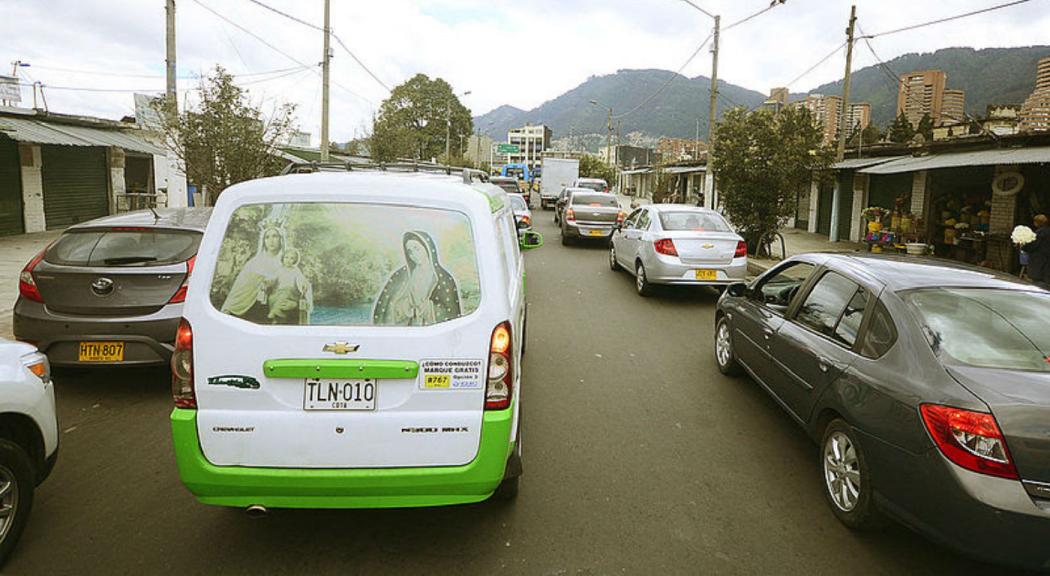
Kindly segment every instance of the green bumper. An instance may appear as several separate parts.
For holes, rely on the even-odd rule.
[[[473,503],[487,499],[502,481],[508,458],[514,448],[510,441],[513,409],[485,413],[479,450],[474,460],[463,466],[414,468],[346,469],[299,469],[216,466],[205,459],[198,439],[195,410],[175,409],[171,417],[175,453],[181,481],[200,502],[207,504],[240,507],[259,505],[275,508],[381,508],[435,506]]]

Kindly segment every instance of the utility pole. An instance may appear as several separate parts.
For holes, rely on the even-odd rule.
[[[706,168],[710,182],[708,203],[710,208],[716,208],[715,189],[715,176],[713,165],[715,150],[715,126],[717,114],[717,98],[718,94],[717,79],[720,32],[720,15],[715,15],[714,20],[712,55],[712,67],[709,110],[709,133],[708,152]]]
[[[847,51],[842,103],[838,120],[839,133],[836,154],[836,161],[843,161],[846,139],[846,121],[849,104],[849,98],[854,31],[856,18],[856,6],[852,5],[849,23],[846,30],[847,38]],[[831,220],[829,234],[829,241],[834,242],[839,241],[839,215],[842,209],[841,202],[841,180],[836,177],[833,192]]]
[[[607,132],[607,149],[606,147],[607,155],[607,162],[611,167],[612,163],[612,157],[611,140],[613,129],[612,118],[613,110],[611,107],[608,109]]]
[[[175,0],[166,0],[166,96],[174,113],[177,109],[176,61],[176,36],[175,25],[176,21]]]
[[[449,165],[450,154],[451,122],[451,100],[447,101],[446,116],[446,138],[445,157],[444,161],[445,165]]]
[[[330,0],[324,0],[324,30],[322,72],[322,108],[321,131],[321,144],[320,149],[321,163],[329,162],[329,97],[330,63],[331,52],[330,45]]]

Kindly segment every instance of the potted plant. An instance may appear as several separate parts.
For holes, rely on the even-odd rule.
[[[879,232],[882,228],[882,221],[885,217],[887,212],[884,208],[878,207],[869,207],[862,211],[862,215],[868,223],[868,229],[870,233]]]

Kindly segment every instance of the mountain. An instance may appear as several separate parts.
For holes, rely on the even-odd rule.
[[[696,137],[696,118],[700,118],[700,136],[707,137],[710,79],[701,76],[691,79],[669,71],[649,69],[645,70],[621,70],[614,74],[591,77],[575,88],[529,111],[522,111],[505,105],[474,119],[475,126],[498,140],[505,139],[508,130],[528,123],[548,125],[556,138],[575,135],[607,133],[608,107],[613,107],[614,129],[622,121],[622,135],[639,132],[655,136]],[[765,99],[765,95],[719,80],[719,91],[724,100],[719,107],[724,108],[728,102],[755,108]],[[651,97],[666,83],[666,88],[655,97]],[[631,112],[618,120],[615,115]],[[602,105],[589,104],[593,99]]]
[[[504,140],[508,130],[530,123],[545,124],[551,128],[555,138],[584,135],[605,135],[609,105],[615,115],[630,112],[621,119],[624,141],[628,135],[655,138],[662,136],[693,138],[696,133],[696,119],[700,119],[700,138],[707,139],[710,79],[702,76],[690,79],[666,70],[621,70],[613,74],[591,77],[578,86],[528,112],[511,106],[502,106],[486,114],[474,118],[475,127],[498,140]],[[909,53],[886,62],[885,67],[869,66],[853,71],[850,101],[871,103],[873,121],[884,129],[895,117],[897,90],[895,76],[911,71],[940,68],[948,74],[947,87],[966,91],[966,111],[973,116],[984,115],[987,104],[1021,104],[1033,89],[1037,59],[1050,54],[1050,45],[1013,48],[945,48],[932,53]],[[719,80],[719,111],[737,104],[755,109],[765,98],[765,94]],[[842,81],[820,85],[808,93],[841,94]],[[587,142],[592,150],[601,137],[579,139],[577,146]],[[673,77],[673,81],[657,97],[647,100]],[[805,97],[801,94],[792,94],[792,100]],[[601,102],[601,106],[589,104],[592,99]],[[855,49],[866,49],[862,41]]]
[[[896,115],[897,85],[893,77],[912,71],[935,69],[943,70],[947,75],[947,88],[965,90],[966,112],[974,116],[984,116],[988,104],[1021,104],[1034,89],[1036,65],[1039,58],[1050,55],[1050,45],[1013,48],[990,48],[978,50],[971,48],[948,48],[929,53],[909,53],[885,62],[886,69],[871,65],[853,73],[851,84],[851,101],[871,103],[873,121],[884,129]],[[816,87],[809,92],[829,95],[842,95],[842,80]],[[855,53],[865,48],[862,42],[855,47]]]

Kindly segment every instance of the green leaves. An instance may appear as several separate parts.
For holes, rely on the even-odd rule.
[[[423,74],[418,74],[406,82],[394,88],[390,95],[381,105],[379,114],[374,123],[371,147],[373,159],[382,163],[404,158],[425,160],[440,158],[445,161],[446,134],[450,132],[451,150],[453,154],[462,155],[459,149],[460,137],[470,135],[473,129],[470,110],[463,106],[447,82],[441,78],[432,79]]]
[[[784,220],[795,213],[797,195],[809,186],[814,171],[825,171],[830,165],[835,152],[823,143],[823,136],[807,109],[791,107],[776,114],[765,110],[752,112],[739,108],[727,111],[716,130],[715,166],[722,205],[727,216],[752,248],[758,245],[760,239],[779,229]]]

